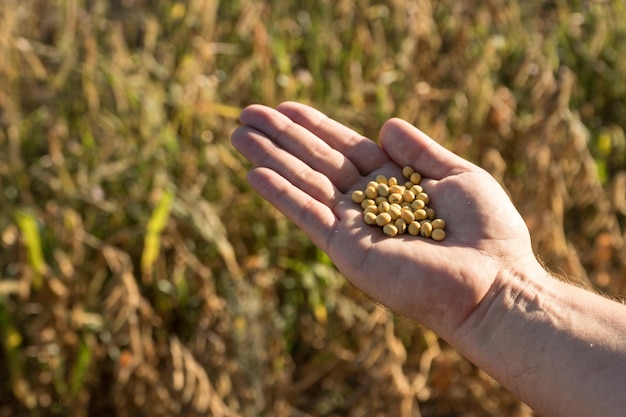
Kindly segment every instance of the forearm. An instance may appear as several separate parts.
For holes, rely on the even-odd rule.
[[[512,271],[494,288],[455,336],[462,351],[473,361],[545,417],[562,416],[622,416],[626,408],[626,306],[549,277],[540,267],[531,266],[522,271]]]

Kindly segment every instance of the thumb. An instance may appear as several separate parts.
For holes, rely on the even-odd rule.
[[[447,176],[462,172],[475,170],[476,166],[450,151],[436,142],[423,132],[404,120],[393,118],[386,122],[380,130],[380,143],[384,150],[398,166],[411,166],[425,177],[439,180]]]

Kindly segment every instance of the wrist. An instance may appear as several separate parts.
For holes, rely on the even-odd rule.
[[[552,297],[554,280],[546,270],[539,264],[534,255],[530,254],[514,263],[503,266],[500,270],[490,289],[477,306],[466,318],[453,336],[456,345],[468,350],[467,355],[474,360],[479,360],[487,348],[495,349],[499,344],[501,334],[509,332],[510,321],[518,321],[522,318],[528,321],[544,320],[547,313],[544,307]]]
[[[540,367],[537,363],[537,353],[544,348],[540,345],[546,340],[545,333],[549,331],[553,319],[551,309],[555,291],[554,285],[557,281],[542,267],[532,254],[517,262],[507,265],[501,269],[491,288],[477,307],[466,319],[455,334],[452,343],[471,361],[517,395],[524,401],[532,404],[525,392],[525,387],[540,384],[534,378],[541,379],[541,374],[534,371]]]
[[[626,380],[626,312],[624,306],[582,289],[555,279],[534,260],[504,268],[485,298],[458,330],[453,341],[463,354],[544,416],[618,415],[626,404],[621,392]]]

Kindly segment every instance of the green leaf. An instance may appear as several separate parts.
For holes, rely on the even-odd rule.
[[[147,225],[141,262],[142,270],[145,274],[151,272],[154,263],[158,257],[162,232],[166,225],[168,220],[175,195],[172,190],[165,190],[152,213]]]
[[[16,219],[19,228],[22,234],[28,253],[29,265],[33,268],[35,275],[34,275],[32,284],[34,289],[37,290],[41,288],[42,284],[42,276],[45,272],[46,268],[41,243],[41,239],[37,222],[33,214],[26,210],[21,210],[17,212]]]

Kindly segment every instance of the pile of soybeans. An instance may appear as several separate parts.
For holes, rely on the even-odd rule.
[[[428,206],[430,199],[421,186],[421,175],[409,166],[405,166],[403,170],[403,175],[406,180],[404,184],[400,184],[397,178],[393,177],[388,178],[383,175],[378,175],[375,180],[369,182],[364,190],[357,190],[352,193],[352,200],[362,206],[365,224],[376,225],[382,227],[384,234],[390,237],[394,237],[408,232],[410,235],[428,237],[441,242],[445,237],[445,220],[436,217],[435,211]]]

